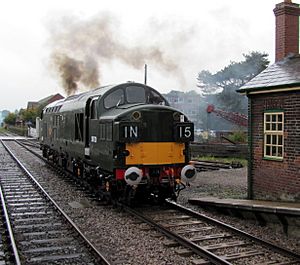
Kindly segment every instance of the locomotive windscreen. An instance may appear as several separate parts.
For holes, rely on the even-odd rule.
[[[127,88],[126,86],[126,90],[127,102],[130,103],[144,103],[146,102],[145,89],[143,87],[133,86],[128,86]]]

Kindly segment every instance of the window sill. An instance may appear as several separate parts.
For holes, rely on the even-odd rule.
[[[269,157],[263,157],[263,160],[274,161],[283,162],[283,158]]]

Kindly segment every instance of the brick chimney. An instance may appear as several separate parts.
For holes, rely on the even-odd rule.
[[[276,36],[275,51],[276,49],[275,60],[276,62],[283,59],[285,57],[290,53],[299,54],[299,20],[300,10],[299,5],[294,3],[290,0],[285,0],[284,2],[277,4],[274,10],[273,9],[276,19]]]

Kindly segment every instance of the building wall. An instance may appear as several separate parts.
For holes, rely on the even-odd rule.
[[[300,91],[294,92],[276,93],[256,95],[250,95],[251,102],[249,108],[251,117],[249,135],[252,141],[251,146],[251,155],[249,169],[249,198],[254,199],[289,201],[293,201],[300,202]],[[282,109],[284,112],[284,153],[283,161],[272,161],[263,159],[264,151],[264,129],[263,125],[264,111],[275,109]]]

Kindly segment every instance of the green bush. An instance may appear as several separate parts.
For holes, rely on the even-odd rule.
[[[236,143],[246,143],[247,141],[247,133],[243,131],[237,131],[233,133],[227,137],[230,140]]]
[[[27,136],[28,131],[27,130],[27,126],[25,127],[19,127],[13,126],[9,126],[8,128],[8,132],[9,131],[13,133],[17,134],[21,136]]]

